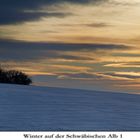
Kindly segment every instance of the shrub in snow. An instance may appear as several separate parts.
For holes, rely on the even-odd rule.
[[[5,83],[16,84],[25,85],[29,85],[33,82],[32,81],[29,76],[22,72],[14,70],[10,70],[8,71],[7,69],[7,71],[0,68],[0,83]]]

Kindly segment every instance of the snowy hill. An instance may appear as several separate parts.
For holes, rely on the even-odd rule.
[[[121,130],[119,131],[126,130],[140,130],[140,95],[117,93],[102,92],[81,90],[70,89],[58,88],[40,87],[34,86],[26,86],[12,85],[0,84],[0,130],[32,130],[60,130],[99,130]]]

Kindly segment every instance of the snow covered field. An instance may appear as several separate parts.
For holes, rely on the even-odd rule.
[[[59,131],[64,130],[97,130],[117,130],[121,131],[126,130],[140,130],[140,95],[117,93],[102,92],[81,90],[70,89],[58,88],[54,88],[31,86],[24,86],[12,85],[0,84],[0,131],[11,130],[21,131],[28,130],[26,131],[33,130],[47,130],[55,130]]]

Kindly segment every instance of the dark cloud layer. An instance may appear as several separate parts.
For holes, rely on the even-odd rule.
[[[81,51],[90,52],[98,51],[96,50],[110,51],[114,49],[120,50],[129,49],[127,48],[129,47],[120,45],[102,44],[59,44],[52,44],[36,42],[36,43],[29,42],[25,42],[6,40],[0,40],[0,60],[6,60],[21,61],[21,60],[25,61],[33,59],[40,59],[45,58],[49,59],[54,58],[52,59],[59,58],[69,60],[92,60],[94,59],[87,56],[78,56],[68,55],[64,53],[68,51],[74,52],[77,51],[77,52]]]
[[[68,16],[70,14],[62,13],[48,13],[46,10],[46,13],[42,13],[34,12],[36,13],[25,12],[25,10],[33,10],[35,11],[41,8],[41,6],[47,6],[60,3],[67,2],[74,3],[85,4],[91,2],[99,2],[104,0],[0,0],[0,24],[2,25],[11,24],[20,23],[25,21],[29,21],[36,20],[40,18],[45,16],[62,17],[67,15]]]
[[[102,22],[93,22],[95,23],[83,24],[59,24],[59,26],[64,26],[68,27],[79,26],[87,27],[96,28],[100,28],[112,26],[112,25]]]
[[[131,79],[140,79],[140,75],[131,75],[127,74],[113,73],[104,73],[102,74],[114,77],[126,78]]]
[[[119,52],[121,53],[113,53],[113,56],[118,56],[123,57],[121,56],[126,57],[140,57],[140,56],[139,52],[132,54],[134,53],[123,53]]]
[[[99,28],[111,26],[111,25],[101,22],[102,23],[97,23],[85,24],[83,25],[90,27]]]
[[[58,78],[61,77],[59,78],[65,79],[69,78],[70,79],[79,79],[92,80],[104,78],[101,76],[96,74],[90,73],[60,73],[59,75],[58,73]]]
[[[73,14],[69,13],[55,12],[24,12],[18,13],[15,11],[10,11],[12,12],[7,12],[4,14],[0,13],[0,24],[4,25],[15,23],[21,23],[25,21],[35,21],[43,17],[57,17],[62,18]],[[1,13],[1,9],[0,11]]]

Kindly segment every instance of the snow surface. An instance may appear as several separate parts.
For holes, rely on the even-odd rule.
[[[70,89],[60,88],[40,87],[34,86],[26,86],[12,85],[0,84],[0,130],[3,131],[38,131],[51,131],[49,130],[58,131],[71,131],[69,130],[75,131],[75,130],[79,131],[81,130],[88,131],[92,130],[93,131],[108,131],[140,130],[140,95],[117,93],[91,91]]]

